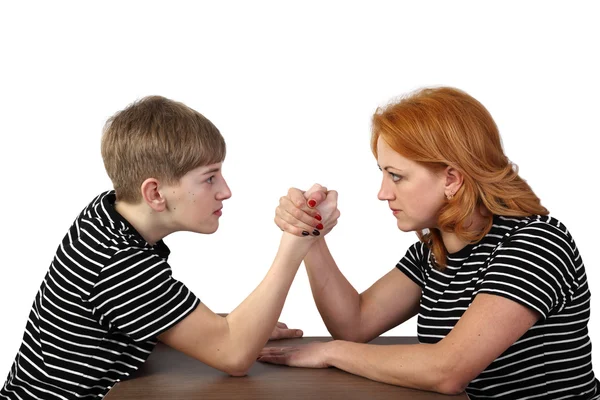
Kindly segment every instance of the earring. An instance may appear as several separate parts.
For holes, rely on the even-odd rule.
[[[454,196],[455,195],[451,193],[451,194],[446,195],[447,200],[452,200]]]

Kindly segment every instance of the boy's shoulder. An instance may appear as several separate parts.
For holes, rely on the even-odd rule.
[[[165,259],[168,257],[169,251],[162,241],[158,245],[150,246],[128,221],[117,212],[114,207],[116,197],[113,189],[102,193],[95,197],[81,212],[75,220],[63,240],[61,247],[65,253],[71,254],[74,262],[78,262],[79,257],[86,265],[93,265],[96,272],[113,263],[115,259],[126,259],[128,255],[145,253],[155,255]]]

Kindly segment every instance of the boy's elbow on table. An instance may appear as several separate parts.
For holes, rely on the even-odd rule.
[[[257,354],[253,355],[248,351],[233,343],[224,353],[222,363],[218,369],[232,376],[239,377],[246,376],[248,372],[256,360]]]
[[[232,365],[227,368],[227,369],[222,372],[224,372],[233,377],[242,377],[247,375],[249,370],[248,366],[242,365]]]

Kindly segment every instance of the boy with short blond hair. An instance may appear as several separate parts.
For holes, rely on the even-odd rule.
[[[127,377],[141,366],[159,340],[207,364],[233,375],[245,375],[273,331],[293,278],[312,241],[311,237],[299,239],[284,232],[277,255],[263,282],[226,318],[213,313],[182,283],[174,279],[167,261],[169,250],[162,239],[175,231],[190,231],[209,234],[217,230],[223,202],[232,195],[221,173],[221,167],[226,151],[225,141],[216,127],[204,116],[183,104],[155,95],[136,102],[107,120],[102,139],[102,155],[106,169],[115,189],[99,195],[80,213],[62,241],[38,292],[28,319],[22,344],[0,395],[0,399],[75,399],[104,397],[114,384]],[[281,330],[277,336],[290,337],[296,334],[296,330]]]

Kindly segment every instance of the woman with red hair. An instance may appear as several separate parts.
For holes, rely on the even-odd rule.
[[[392,270],[360,295],[341,273],[329,251],[324,237],[338,221],[337,193],[317,185],[305,193],[293,188],[281,200],[274,219],[280,229],[315,241],[304,260],[317,307],[334,341],[290,348],[263,349],[259,361],[302,367],[335,367],[381,382],[450,394],[466,391],[471,399],[496,398],[523,399],[600,399],[600,386],[591,366],[591,344],[587,327],[590,314],[590,294],[583,261],[567,228],[547,211],[503,151],[497,126],[486,108],[474,98],[455,88],[421,89],[374,113],[371,146],[383,175],[378,199],[387,201],[401,231],[415,231],[419,238]],[[418,314],[418,345],[377,346],[365,343]]]

